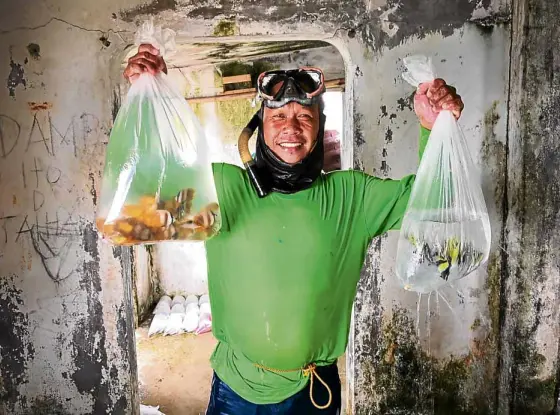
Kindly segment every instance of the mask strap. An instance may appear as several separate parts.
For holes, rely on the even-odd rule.
[[[238,140],[238,149],[242,162],[257,193],[260,198],[266,197],[270,190],[261,174],[260,174],[255,162],[249,150],[249,141],[259,124],[260,117],[259,112],[257,112],[242,131]]]

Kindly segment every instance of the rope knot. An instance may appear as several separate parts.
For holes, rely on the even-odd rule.
[[[303,374],[305,377],[309,377],[313,375],[314,374],[316,375],[315,369],[316,371],[316,364],[314,363],[309,364],[309,365],[302,369]]]
[[[301,370],[303,375],[310,378],[310,383],[309,396],[312,403],[316,408],[322,410],[327,408],[331,405],[332,401],[332,393],[330,388],[326,382],[317,374],[316,369],[317,367],[315,363],[311,363],[303,368],[299,369],[284,370],[280,370],[271,368],[264,365],[255,363],[255,366],[261,369],[269,371],[275,373],[284,373],[295,372]],[[313,391],[314,381],[315,377],[325,387],[327,391],[329,396],[328,401],[325,405],[320,405],[315,402],[313,395]]]

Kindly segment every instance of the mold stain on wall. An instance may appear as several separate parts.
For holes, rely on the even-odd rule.
[[[25,89],[27,85],[27,79],[26,81],[24,67],[19,63],[14,62],[11,58],[10,63],[10,72],[7,79],[7,88],[11,97],[15,98],[16,94],[15,94],[17,86],[22,85]]]
[[[0,334],[0,350],[2,354],[0,361],[0,413],[15,413],[21,406],[25,406],[25,397],[20,396],[19,390],[21,386],[28,382],[28,364],[33,358],[35,352],[30,335],[28,315],[25,311],[22,290],[17,288],[16,282],[19,276],[11,274],[0,276]]]
[[[177,0],[152,0],[151,2],[139,5],[135,7],[125,10],[121,10],[120,17],[123,21],[128,22],[133,22],[135,18],[147,15],[156,15],[160,12],[168,10],[175,11],[177,8],[178,3]]]

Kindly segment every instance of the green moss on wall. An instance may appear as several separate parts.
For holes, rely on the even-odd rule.
[[[501,274],[501,258],[499,253],[493,252],[490,255],[487,265],[487,277],[485,286],[488,297],[488,305],[491,322],[493,336],[497,343],[500,333],[500,296]]]
[[[532,415],[551,414],[555,404],[555,399],[556,379],[553,375],[544,379],[533,378],[529,379],[524,383],[523,387],[519,389],[515,395],[515,409],[516,413],[522,413],[528,415]]]
[[[226,137],[227,142],[231,139],[237,139],[242,130],[246,125],[257,110],[258,109],[252,107],[250,99],[238,99],[234,100],[222,101],[216,102],[216,110],[218,118],[222,121],[227,124],[227,129],[232,132],[232,136]]]
[[[481,321],[480,318],[476,317],[471,326],[471,330],[474,331],[478,329],[481,325]]]
[[[216,114],[218,118],[224,125],[224,134],[223,139],[225,143],[236,142],[242,129],[244,128],[254,114],[259,108],[253,107],[251,98],[241,98],[233,100],[216,101]],[[231,90],[255,87],[259,73],[276,68],[274,66],[266,62],[259,61],[250,63],[239,61],[233,61],[218,66],[218,70],[215,77],[215,87],[222,87],[222,77],[232,76],[246,74],[251,75],[251,83],[242,83],[227,85],[225,90]]]
[[[484,339],[475,344],[469,353],[459,356],[452,356],[443,360],[436,359],[423,350],[416,334],[414,319],[410,316],[407,310],[395,308],[390,320],[385,321],[381,337],[377,341],[374,357],[361,362],[363,380],[362,387],[366,388],[365,395],[371,398],[363,408],[357,408],[357,415],[372,413],[414,415],[423,413],[441,415],[455,414],[460,415],[475,414],[484,415],[493,413],[495,390],[495,344]]]
[[[488,354],[490,350],[497,354],[498,344],[505,339],[511,342],[511,361],[504,362],[504,370],[511,370],[511,379],[507,387],[512,397],[510,409],[517,413],[530,415],[547,414],[553,410],[555,402],[555,391],[556,381],[554,377],[542,377],[546,358],[538,352],[538,347],[535,337],[535,330],[540,325],[538,308],[536,310],[530,281],[520,275],[516,276],[518,282],[515,286],[515,300],[509,309],[503,309],[501,302],[501,256],[499,252],[491,253],[488,263],[486,286],[488,298],[488,306],[491,322],[491,332],[478,349]],[[507,312],[514,316],[514,326],[510,328],[501,327],[501,313]],[[497,370],[497,361],[494,357],[486,362],[486,378],[490,379]],[[501,330],[512,331],[504,334]]]
[[[232,36],[239,34],[239,30],[234,20],[221,20],[214,26],[213,36],[219,37]]]
[[[386,322],[384,326],[379,352],[375,354],[381,357],[366,368],[373,391],[379,398],[379,413],[415,414],[427,412],[437,414],[470,414],[472,407],[465,399],[461,393],[463,385],[470,374],[469,356],[456,358],[452,357],[444,361],[439,361],[428,355],[419,345],[413,322],[406,310],[395,308],[391,320]]]
[[[191,108],[201,124],[202,125],[204,125],[205,121],[204,113],[203,108],[204,103],[191,103],[189,104]]]
[[[514,346],[513,387],[512,391],[513,401],[513,406],[515,413],[520,413],[530,415],[551,414],[555,406],[556,400],[555,392],[556,384],[556,380],[555,376],[549,376],[544,379],[540,377],[544,370],[546,359],[542,354],[538,353],[536,342],[532,337],[525,334],[521,334],[515,337],[520,339]]]
[[[497,413],[498,364],[499,324],[500,311],[499,298],[500,286],[498,261],[495,255],[490,258],[487,285],[492,327],[487,326],[479,319],[475,319],[471,327],[474,333],[468,353],[439,360],[425,352],[421,346],[415,330],[415,320],[406,309],[394,308],[391,318],[384,322],[381,334],[370,348],[372,355],[360,359],[360,394],[368,398],[357,406],[357,415],[374,413],[409,415],[423,414],[446,415],[493,415]],[[512,363],[512,407],[515,413],[531,415],[548,414],[554,409],[556,380],[554,376],[541,378],[546,361],[545,357],[538,353],[538,347],[531,334],[522,330],[520,326],[515,329],[514,337],[517,342],[513,350]]]

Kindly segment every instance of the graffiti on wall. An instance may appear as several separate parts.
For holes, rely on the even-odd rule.
[[[10,160],[9,167],[17,165],[19,171],[3,175],[0,166],[0,183],[4,175],[10,178],[10,187],[13,191],[12,204],[5,203],[0,213],[0,262],[10,244],[23,243],[26,239],[40,259],[48,277],[58,284],[70,277],[76,272],[75,258],[79,257],[82,229],[84,225],[83,209],[77,210],[85,196],[83,190],[76,186],[71,167],[73,157],[75,166],[88,165],[95,154],[99,152],[107,131],[96,116],[84,112],[72,117],[66,124],[56,121],[51,112],[52,104],[30,103],[30,118],[22,121],[0,113],[0,160]],[[90,194],[95,205],[96,199],[94,173],[89,172]],[[17,202],[22,199],[28,202],[22,205]],[[18,163],[13,162],[14,157],[22,160]]]

